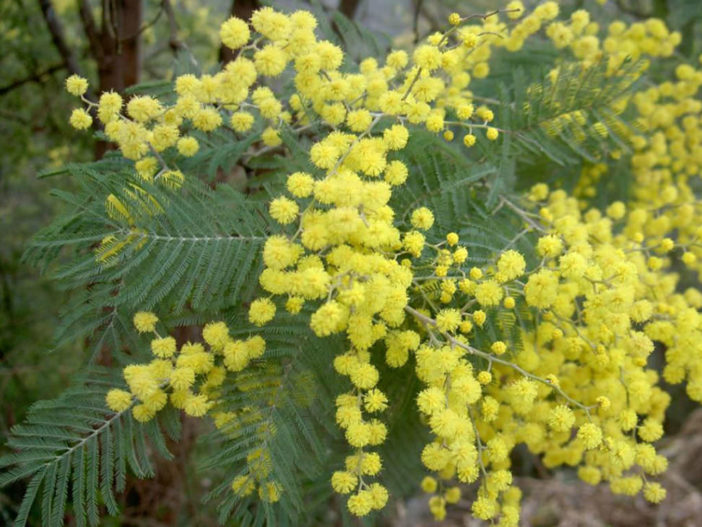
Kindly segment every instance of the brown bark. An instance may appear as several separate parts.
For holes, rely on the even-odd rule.
[[[361,0],[340,0],[338,9],[343,15],[352,20],[355,16],[357,10]]]
[[[253,12],[260,7],[259,0],[232,0],[232,5],[230,11],[231,15],[247,21],[249,20]],[[225,64],[233,60],[235,55],[234,51],[221,44],[219,51],[219,62]]]
[[[126,88],[139,82],[141,66],[141,41],[140,37],[143,14],[142,0],[103,0],[100,32],[96,30],[95,24],[86,0],[81,0],[81,20],[91,46],[91,52],[97,63],[99,82],[99,92],[113,91],[123,93]],[[95,154],[96,158],[100,159],[111,145],[104,142],[97,142]]]
[[[142,0],[106,0],[103,5],[101,37],[103,54],[103,61],[99,65],[100,87],[101,91],[113,90],[123,92],[125,88],[139,82],[140,72],[140,32],[142,17]]]
[[[340,0],[337,10],[340,13],[350,20],[353,20],[361,0]],[[343,39],[343,34],[341,29],[335,19],[332,22],[332,28],[339,37]]]

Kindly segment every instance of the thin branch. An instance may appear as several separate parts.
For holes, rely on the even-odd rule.
[[[32,82],[41,82],[46,76],[66,68],[66,64],[62,63],[54,65],[45,70],[24,78],[20,79],[0,88],[0,96],[1,96],[25,84]]]
[[[419,35],[419,19],[420,13],[422,9],[423,0],[414,0],[413,26],[414,42],[416,45],[419,41],[420,36]]]
[[[167,16],[169,25],[169,46],[174,53],[183,47],[183,44],[178,37],[178,27],[174,12],[170,0],[163,0],[162,7]]]
[[[117,41],[119,36],[118,28],[116,20],[117,9],[114,0],[103,0],[103,33],[105,29],[113,40]]]
[[[130,237],[135,237],[135,239],[144,240],[148,239],[166,243],[177,243],[181,244],[186,242],[191,243],[224,243],[244,241],[263,241],[268,239],[264,236],[222,235],[218,236],[175,236],[158,234],[154,232],[148,231],[129,229],[120,229],[113,233]]]
[[[439,332],[454,346],[459,347],[467,351],[471,354],[481,357],[488,361],[500,364],[510,368],[524,376],[538,382],[546,385],[553,389],[563,398],[573,405],[583,410],[589,417],[589,407],[567,395],[558,385],[553,383],[546,379],[531,373],[514,363],[473,347],[444,332]],[[436,320],[423,314],[409,306],[405,306],[405,311],[412,315],[417,319],[429,330],[430,326],[436,329],[437,325]]]
[[[166,3],[168,3],[168,8],[172,8],[169,3],[164,0],[162,1],[156,14],[153,19],[138,28],[135,32],[130,35],[123,35],[120,37],[122,41],[125,41],[137,38],[139,36],[145,31],[155,25],[161,17],[163,13],[167,11]]]
[[[500,196],[500,205],[505,205],[513,211],[530,226],[536,230],[540,232],[546,232],[546,230],[539,224],[531,218],[521,209],[515,205],[513,203],[503,196]]]
[[[634,16],[639,19],[644,19],[649,17],[651,15],[638,10],[637,10],[632,7],[625,5],[622,0],[616,0],[615,2],[618,8],[623,12]]]
[[[469,416],[472,426],[476,440],[477,447],[478,453],[478,459],[480,470],[483,476],[483,481],[481,485],[487,487],[488,480],[488,476],[486,468],[483,461],[483,452],[486,448],[483,444],[480,437],[479,432],[474,419],[472,410],[470,405],[468,405],[467,408]]]
[[[102,63],[104,56],[104,52],[102,40],[96,27],[95,21],[88,0],[79,0],[79,12],[82,25],[90,46],[90,51],[94,58],[98,63]]]
[[[429,10],[426,5],[423,4],[420,9],[420,15],[428,22],[429,26],[422,36],[419,37],[418,41],[422,41],[430,35],[436,32],[441,30],[443,25]]]
[[[52,38],[53,43],[60,55],[66,68],[73,74],[80,74],[80,68],[76,56],[68,46],[64,34],[64,30],[60,20],[58,18],[51,0],[38,0],[41,11]]]
[[[341,0],[338,9],[344,16],[351,20],[353,20],[361,0]]]
[[[69,73],[84,77],[76,56],[74,52],[69,47],[66,41],[63,25],[57,15],[51,0],[38,0],[39,5],[44,19],[51,35],[53,43],[60,55],[65,66]],[[92,89],[89,87],[85,97],[91,100],[95,100],[95,95]]]

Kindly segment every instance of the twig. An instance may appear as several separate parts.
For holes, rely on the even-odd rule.
[[[546,232],[546,230],[540,225],[531,218],[521,209],[515,205],[513,203],[503,196],[500,196],[500,204],[506,205],[518,215],[522,219],[528,224],[536,230],[542,232]]]
[[[552,388],[571,404],[585,411],[588,417],[590,408],[567,395],[560,387],[546,379],[531,373],[525,370],[518,365],[473,347],[460,341],[446,332],[439,332],[453,345],[461,348],[472,354],[483,358],[491,362],[497,363],[508,367],[528,378],[546,385]],[[426,326],[437,327],[437,321],[425,315],[409,306],[405,306],[405,310],[416,318]]]
[[[66,68],[66,64],[62,63],[54,65],[40,72],[34,73],[33,75],[20,79],[0,88],[0,96],[1,96],[25,84],[32,82],[40,82],[46,76]]]
[[[418,43],[419,39],[419,32],[418,28],[419,22],[419,16],[422,9],[423,0],[414,0],[413,24],[414,44]]]
[[[178,31],[178,27],[174,12],[170,0],[162,0],[162,8],[165,12],[167,16],[169,25],[169,46],[174,53],[183,47],[183,43],[179,40],[177,35]]]
[[[648,18],[651,14],[644,13],[633,8],[629,6],[625,6],[622,0],[616,0],[615,2],[618,8],[623,12],[634,16],[639,19],[643,19]]]
[[[161,173],[164,169],[168,171],[172,170],[158,151],[153,147],[151,143],[147,143],[148,147],[151,152],[158,160],[161,163],[162,167]],[[158,178],[161,174],[160,172],[156,177],[155,179],[159,179]]]
[[[79,63],[75,54],[69,47],[65,38],[64,28],[56,14],[56,12],[51,0],[38,0],[39,5],[44,19],[51,35],[52,41],[60,55],[67,70],[72,74],[83,76]],[[89,88],[87,94],[88,98],[95,100],[93,92]]]
[[[96,27],[95,21],[93,16],[91,10],[88,0],[80,0],[79,5],[79,13],[82,25],[90,46],[90,51],[98,64],[102,63],[104,59],[104,51],[103,42]]]
[[[487,488],[488,476],[483,460],[483,452],[486,448],[482,443],[477,426],[476,426],[472,410],[470,405],[468,405],[467,408],[469,416],[472,426],[476,440],[477,447],[478,453],[478,459],[480,470],[482,474],[484,479],[483,484]]]

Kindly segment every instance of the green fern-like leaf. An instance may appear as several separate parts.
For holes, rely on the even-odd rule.
[[[314,515],[307,500],[306,488],[321,478],[325,480],[324,491],[330,497],[331,491],[328,481],[328,440],[338,433],[334,427],[332,402],[339,388],[331,386],[337,379],[331,365],[334,351],[341,344],[322,341],[314,337],[302,316],[279,314],[274,321],[263,328],[254,330],[266,340],[267,351],[265,357],[241,373],[228,377],[221,389],[220,400],[216,411],[230,412],[235,418],[202,440],[211,453],[204,462],[203,469],[217,471],[223,479],[208,498],[217,500],[222,522],[233,516],[237,522],[255,525],[296,525]],[[269,481],[275,481],[282,489],[280,500],[274,504],[259,500],[257,496],[239,496],[230,488],[234,477],[250,474],[246,456],[264,450],[271,459]],[[241,323],[241,309],[231,313],[239,322],[232,336],[249,334],[253,328]]]
[[[121,385],[115,373],[104,369],[93,369],[57,399],[34,404],[25,422],[13,428],[6,446],[14,452],[0,458],[0,487],[28,478],[29,482],[15,520],[15,526],[26,525],[33,504],[39,501],[43,526],[63,525],[66,503],[70,496],[76,525],[97,525],[99,521],[99,506],[104,505],[109,513],[114,515],[119,512],[113,490],[124,491],[128,469],[141,478],[152,477],[153,469],[146,446],[147,440],[163,457],[170,458],[159,424],[156,420],[144,425],[135,422],[128,410],[115,413],[105,407],[105,394],[110,388]],[[170,421],[167,429],[177,433],[178,422],[171,412],[165,412],[158,419]]]
[[[128,338],[122,329],[135,310],[158,308],[160,313],[181,313],[186,305],[195,312],[212,311],[234,304],[253,290],[260,267],[260,255],[269,225],[263,205],[247,199],[226,184],[212,190],[195,180],[188,180],[182,190],[172,191],[159,185],[135,181],[123,163],[110,160],[97,166],[85,165],[70,168],[82,189],[75,195],[56,193],[72,210],[37,235],[27,255],[27,261],[41,266],[65,288],[75,292],[73,301],[66,310],[68,316],[57,337],[57,345],[93,333],[95,341],[112,340],[120,349],[119,340]],[[50,268],[46,262],[55,262]]]
[[[616,107],[617,100],[629,93],[634,85],[634,70],[642,66],[637,63],[626,63],[614,72],[608,71],[606,63],[599,63],[585,69],[580,63],[564,61],[554,65],[558,74],[552,77],[544,73],[541,80],[527,77],[522,68],[516,68],[510,83],[512,89],[508,90],[504,84],[499,84],[498,119],[497,126],[506,130],[513,144],[512,156],[523,161],[545,157],[559,165],[576,164],[582,161],[597,162],[601,156],[615,150],[628,151],[629,147],[624,137],[635,128]]]
[[[422,130],[413,129],[409,143],[399,157],[408,167],[410,173],[408,179],[401,192],[394,192],[391,204],[395,210],[400,211],[399,220],[409,224],[409,217],[414,209],[424,206],[428,207],[434,212],[436,219],[436,230],[448,232],[454,229],[458,218],[464,218],[468,211],[466,207],[468,202],[474,199],[476,183],[496,173],[499,169],[495,165],[474,161],[436,135]]]

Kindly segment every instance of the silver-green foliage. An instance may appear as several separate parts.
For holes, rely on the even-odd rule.
[[[24,525],[34,502],[40,503],[44,525],[62,525],[69,499],[77,523],[97,525],[102,505],[110,515],[119,513],[113,491],[123,491],[128,470],[143,478],[153,474],[149,451],[169,458],[163,435],[178,438],[178,420],[172,411],[145,425],[136,423],[128,412],[116,414],[104,407],[104,396],[109,387],[121,385],[119,367],[147,354],[147,343],[135,336],[129,320],[136,310],[153,309],[168,325],[194,325],[225,318],[236,333],[258,332],[267,341],[267,354],[244,372],[226,377],[219,410],[256,415],[252,422],[236,428],[226,426],[201,437],[208,454],[202,462],[202,470],[218,480],[209,498],[217,502],[222,522],[233,516],[239,525],[289,525],[328,520],[329,473],[343,463],[344,448],[334,421],[333,398],[341,381],[333,375],[332,360],[344,345],[336,339],[315,339],[300,316],[282,315],[262,330],[247,326],[245,305],[256,293],[263,242],[275,230],[264,207],[265,199],[282,187],[287,171],[310,168],[307,147],[315,137],[283,130],[284,150],[246,153],[252,142],[224,133],[205,139],[203,152],[181,167],[186,173],[186,184],[177,191],[158,181],[149,184],[136,178],[129,162],[114,154],[97,163],[67,166],[62,173],[72,177],[78,191],[54,193],[71,209],[36,236],[26,258],[60,283],[70,296],[54,347],[86,337],[91,344],[90,363],[100,354],[113,358],[114,369],[91,370],[56,400],[36,404],[25,423],[15,428],[7,446],[12,452],[2,459],[1,485],[27,479],[29,483],[15,523]],[[564,63],[556,83],[546,80],[541,65],[517,72],[513,78],[481,81],[485,92],[500,95],[494,106],[500,128],[507,130],[496,143],[481,138],[471,151],[414,128],[408,148],[397,156],[409,166],[410,180],[392,196],[398,225],[407,224],[412,208],[429,205],[438,220],[429,241],[436,243],[449,231],[457,231],[470,254],[466,267],[484,264],[505,248],[518,248],[533,259],[533,235],[506,203],[517,198],[519,189],[535,181],[575,179],[583,164],[622,144],[617,131],[628,123],[610,107],[629,87],[625,77],[607,76],[601,67],[586,72]],[[416,387],[410,380],[411,361],[403,370],[387,371],[381,387],[391,396],[385,476],[395,496],[411,491],[408,483],[423,472],[417,460],[424,433],[413,404]],[[272,454],[274,477],[285,489],[280,502],[272,505],[236,496],[229,487],[233,478],[244,472],[247,454],[264,444]],[[487,332],[518,344],[518,327],[530,313],[521,305],[510,320],[488,313]],[[260,173],[249,179],[249,197],[226,183],[213,184],[217,172],[239,163]],[[576,110],[585,113],[585,123],[548,133],[544,124]],[[599,121],[610,131],[606,136],[591,129]],[[379,368],[383,368],[381,352],[373,354]]]

